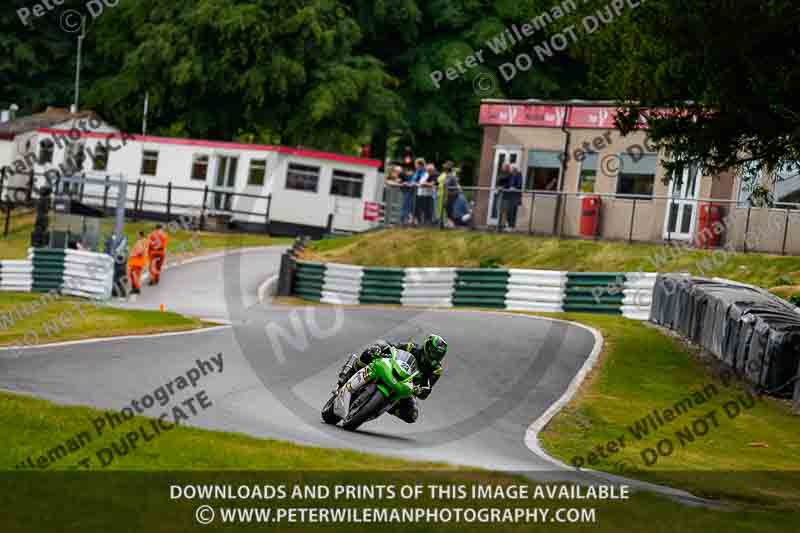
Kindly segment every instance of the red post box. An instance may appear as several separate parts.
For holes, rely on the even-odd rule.
[[[599,233],[600,214],[602,203],[600,196],[587,196],[582,199],[582,203],[580,227],[580,235],[586,237],[596,237]]]
[[[719,224],[722,218],[720,208],[711,204],[704,203],[699,206],[698,224],[695,245],[699,248],[710,248],[719,246],[721,239],[721,233],[719,228]]]

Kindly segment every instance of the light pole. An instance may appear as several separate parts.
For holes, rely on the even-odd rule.
[[[78,46],[76,67],[75,86],[75,97],[73,110],[76,114],[79,110],[80,84],[80,77],[82,58],[82,45],[86,35],[86,18],[84,15],[81,20],[81,33],[78,37]]]

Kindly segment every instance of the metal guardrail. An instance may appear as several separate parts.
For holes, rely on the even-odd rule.
[[[207,217],[216,215],[229,216],[237,215],[258,217],[263,215],[265,231],[269,232],[272,196],[237,192],[210,187],[206,184],[202,187],[191,187],[174,185],[172,181],[162,184],[139,179],[135,181],[127,181],[130,190],[134,191],[134,198],[127,197],[123,200],[109,195],[109,185],[104,186],[103,194],[94,194],[85,190],[85,186],[81,186],[70,193],[77,200],[105,211],[109,208],[109,204],[124,200],[126,211],[133,220],[145,219],[145,206],[156,208],[147,212],[163,215],[169,222],[176,214],[173,210],[199,210],[200,230],[205,228]],[[9,186],[5,168],[0,173],[0,199],[9,199],[4,205],[17,205],[32,206],[39,197],[39,188],[45,185],[51,185],[57,188],[63,185],[58,181],[52,185],[44,174],[32,172],[27,174],[27,186]],[[266,209],[262,212],[249,211],[238,209],[209,207],[210,201],[214,194],[224,196],[223,204],[227,204],[228,197],[232,205],[234,199],[238,197],[266,201]],[[173,200],[174,191],[191,192],[198,194],[198,202],[194,204],[179,203]],[[166,201],[151,200],[145,199],[145,192],[150,189],[166,191]],[[105,176],[105,182],[111,181],[111,176]]]

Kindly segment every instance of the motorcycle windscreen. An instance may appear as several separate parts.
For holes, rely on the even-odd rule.
[[[409,375],[417,372],[418,367],[416,359],[411,353],[401,350],[396,350],[396,360],[403,370]]]

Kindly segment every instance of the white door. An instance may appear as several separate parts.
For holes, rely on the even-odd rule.
[[[214,174],[212,175],[213,183],[211,188],[215,192],[212,196],[212,206],[215,211],[230,211],[232,207],[232,203],[233,195],[224,193],[227,191],[234,192],[236,185],[236,178],[238,167],[238,156],[218,155],[216,158],[216,166]]]
[[[699,169],[695,164],[681,172],[670,182],[669,197],[666,212],[666,217],[663,235],[665,239],[691,241],[695,232],[698,209],[698,197],[700,177]]]
[[[522,159],[522,149],[519,147],[507,147],[497,146],[495,149],[495,154],[491,182],[491,187],[489,205],[489,210],[487,220],[487,225],[497,225],[500,211],[499,200],[499,195],[496,191],[497,183],[502,167],[506,164],[519,167]]]

